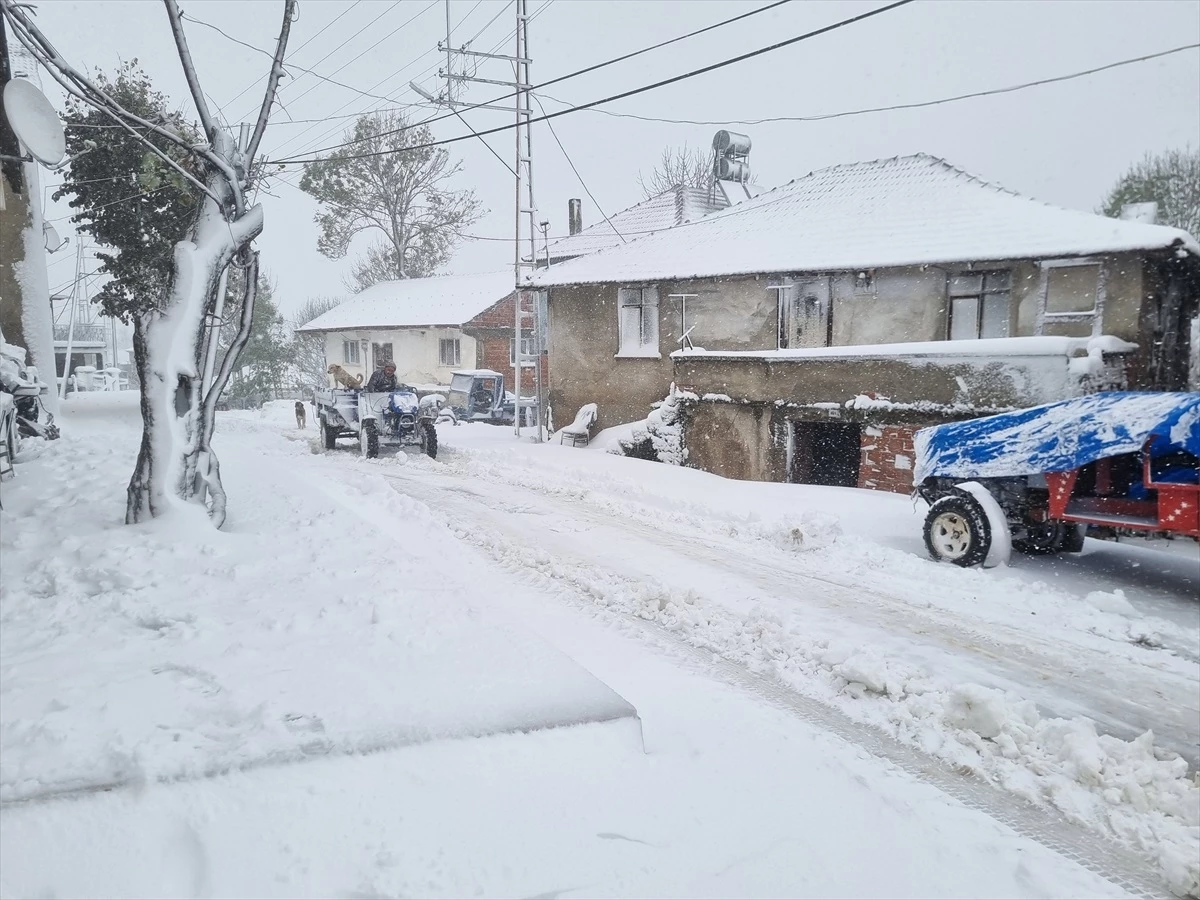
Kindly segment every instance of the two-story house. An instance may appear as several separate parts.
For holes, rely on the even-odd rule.
[[[931,156],[922,154],[823,169],[726,210],[552,267],[535,275],[535,284],[548,290],[550,402],[559,411],[597,402],[600,428],[642,419],[674,382],[682,392],[687,464],[735,478],[910,489],[913,430],[926,424],[1044,402],[1102,388],[1186,389],[1197,348],[1192,337],[1200,294],[1200,245],[1185,231],[1053,207],[991,185]]]

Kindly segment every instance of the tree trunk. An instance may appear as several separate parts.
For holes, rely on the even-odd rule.
[[[213,308],[220,272],[262,231],[262,207],[255,206],[233,222],[225,218],[230,188],[224,174],[212,166],[207,179],[209,190],[224,203],[205,196],[187,239],[176,245],[172,276],[162,309],[150,312],[140,319],[135,331],[135,353],[138,359],[143,423],[142,447],[127,492],[126,522],[131,524],[164,514],[170,507],[203,502],[206,485],[214,501],[214,520],[218,527],[224,520],[224,495],[217,465],[209,447],[216,399],[245,342],[233,342],[207,403],[202,393],[202,363],[206,316]],[[256,256],[250,267],[254,272],[245,295],[252,316],[257,265]],[[218,140],[216,150],[229,159],[230,142]],[[248,320],[247,310],[243,310],[243,326]]]

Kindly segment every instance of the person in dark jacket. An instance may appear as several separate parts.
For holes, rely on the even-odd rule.
[[[365,388],[365,392],[382,393],[392,392],[397,389],[396,370],[395,363],[389,360],[384,363],[382,367],[373,373]]]

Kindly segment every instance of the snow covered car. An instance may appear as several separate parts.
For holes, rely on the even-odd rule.
[[[1082,549],[1084,530],[1090,526],[1099,534],[1200,538],[1200,393],[1160,392],[1105,392],[1013,412],[921,429],[916,435],[915,491],[931,506],[924,522],[924,540],[931,557],[965,566],[981,564],[1010,546],[1028,553],[1078,552]]]

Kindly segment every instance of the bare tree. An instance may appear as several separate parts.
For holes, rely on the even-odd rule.
[[[296,330],[337,306],[341,302],[340,298],[328,297],[314,297],[304,302],[289,322],[293,334],[293,362],[297,381],[296,388],[303,389],[325,385],[327,380],[325,350],[326,343],[324,334],[301,332]]]
[[[462,168],[445,149],[425,146],[433,140],[428,126],[411,124],[401,112],[391,111],[360,117],[343,137],[347,145],[306,166],[299,186],[323,205],[315,220],[322,230],[317,249],[329,258],[344,258],[355,236],[370,232],[380,238],[355,268],[348,287],[360,290],[379,281],[428,276],[445,263],[461,233],[484,213],[473,191],[449,189],[446,185]]]
[[[681,147],[665,147],[659,161],[648,177],[639,172],[638,182],[645,199],[649,199],[681,185],[690,187],[707,188],[712,181],[712,157],[701,149],[693,149],[686,144]]]
[[[170,279],[160,304],[141,312],[134,350],[141,391],[143,434],[138,459],[127,490],[126,522],[135,523],[163,514],[175,506],[207,503],[212,522],[219,528],[226,518],[226,498],[212,446],[216,403],[251,333],[258,280],[258,254],[251,245],[264,226],[261,206],[247,206],[246,194],[253,165],[283,71],[283,60],[296,8],[296,0],[283,0],[283,19],[259,116],[247,147],[243,152],[212,117],[189,50],[176,0],[164,0],[176,47],[204,137],[204,143],[189,142],[173,130],[130,112],[64,59],[32,21],[26,10],[9,0],[0,0],[0,6],[17,36],[69,95],[105,113],[114,123],[145,142],[149,150],[200,191],[187,236],[175,246]],[[208,390],[203,386],[208,330],[222,272],[231,264],[240,269],[242,289],[239,329]],[[181,165],[144,137],[151,132],[186,152],[190,165]]]

